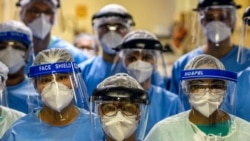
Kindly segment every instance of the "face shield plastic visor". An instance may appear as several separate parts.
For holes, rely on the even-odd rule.
[[[126,13],[122,14],[123,13],[115,13],[110,12],[106,13],[98,13],[92,17],[92,25],[94,29],[94,33],[99,41],[100,45],[105,53],[111,55],[115,55],[116,53],[116,51],[112,49],[114,48],[121,44],[123,38],[131,29],[131,28],[134,24],[132,17],[132,16]]]
[[[8,107],[7,93],[6,84],[5,85],[6,78],[5,77],[1,75],[1,72],[0,75],[0,105],[2,105]]]
[[[242,64],[243,64],[250,60],[250,54],[248,50],[247,52],[245,48],[243,48],[247,45],[249,45],[250,41],[247,39],[249,39],[250,27],[250,7],[247,7],[243,15],[242,20],[242,25],[240,41],[239,45],[237,62],[241,63]]]
[[[155,40],[141,39],[137,39],[122,44],[122,45],[117,48],[120,52],[119,51],[119,55],[122,59],[123,65],[126,69],[129,74],[135,78],[141,83],[143,82],[153,74],[158,72],[163,76],[167,76],[166,69],[166,63],[165,58],[163,54],[163,48],[160,42]]]
[[[29,76],[31,79],[31,81],[34,85],[41,98],[43,105],[55,111],[60,112],[69,107],[73,105],[74,106],[81,108],[89,109],[88,106],[88,95],[87,93],[85,84],[81,77],[77,64],[73,62],[57,62],[59,63],[47,64],[43,64],[35,66],[30,67],[30,71]]]
[[[90,99],[92,120],[92,126],[96,125],[96,122],[101,122],[105,135],[112,139],[119,140],[123,140],[135,134],[137,139],[142,140],[144,137],[146,126],[148,115],[148,109],[149,99],[148,94],[144,90],[119,86],[117,87],[97,88],[94,92]],[[93,117],[94,113],[98,114],[99,119],[94,116]]]
[[[213,112],[218,109],[221,109],[222,111],[234,114],[236,110],[235,107],[236,90],[237,74],[229,71],[224,70],[212,69],[197,69],[195,70],[185,70],[181,72],[181,87],[183,91],[186,95],[185,96],[189,98],[189,101],[191,105],[190,107],[195,107],[190,100],[191,99],[197,101],[195,102],[199,101],[200,106],[208,104],[208,109],[207,109],[203,111],[205,115],[209,114],[209,115]],[[206,112],[210,112],[211,113],[206,113]]]
[[[211,6],[201,9],[198,10],[199,14],[199,19],[198,21],[200,22],[203,29],[204,34],[208,40],[214,43],[219,45],[219,43],[229,38],[235,27],[236,21],[236,8],[233,6]]]

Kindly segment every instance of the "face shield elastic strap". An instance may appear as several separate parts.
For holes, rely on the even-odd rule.
[[[78,73],[80,70],[77,64],[73,62],[58,62],[60,63],[50,64],[44,64],[30,67],[29,77],[37,77],[42,75],[46,75],[56,73]]]
[[[147,105],[149,104],[149,99],[148,95],[146,91],[134,88],[130,88],[119,86],[118,87],[114,87],[100,88],[95,89],[92,96],[91,97],[91,101],[103,100],[104,101],[125,101],[125,102],[129,101],[133,103],[141,103]]]
[[[21,7],[25,6],[25,5],[30,3],[32,1],[30,0],[19,0],[16,4],[17,7]],[[52,3],[58,8],[60,8],[61,5],[60,0],[51,0]]]
[[[181,79],[182,81],[185,80],[203,79],[211,78],[212,79],[226,80],[230,81],[237,82],[237,75],[236,73],[224,70],[210,69],[198,69],[194,70],[185,70],[181,72]]]
[[[159,41],[146,39],[136,39],[128,42],[126,42],[119,46],[114,50],[119,51],[123,49],[147,49],[156,50],[163,51],[163,47],[161,43]]]
[[[14,32],[8,31],[10,32],[0,32],[0,41],[12,40],[15,41],[21,42],[25,44],[27,48],[31,45],[32,41],[30,39],[28,35],[21,33]]]

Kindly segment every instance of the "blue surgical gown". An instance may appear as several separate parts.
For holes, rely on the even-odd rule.
[[[250,104],[249,99],[250,101],[250,88],[249,90],[250,84],[250,67],[249,67],[245,70],[244,70],[238,74],[237,89],[237,96],[235,100],[235,111],[237,116],[250,122],[250,109],[249,111]]]
[[[183,102],[185,110],[191,109],[186,95],[181,92],[180,85],[180,73],[183,69],[184,70],[185,65],[193,58],[199,55],[204,54],[201,47],[198,48],[184,55],[177,60],[176,61],[173,66],[172,70],[172,74],[170,82],[170,91],[172,91],[174,93],[179,94],[180,97],[182,102]],[[241,64],[237,62],[238,46],[235,45],[231,51],[225,56],[224,57],[219,59],[223,64],[225,66],[226,70],[234,72],[239,72],[245,69],[249,66],[250,62],[250,59],[242,64]],[[245,52],[249,52],[248,55],[249,55],[248,58],[250,57],[250,50],[245,48]]]
[[[125,68],[123,66],[121,61],[119,61],[116,63],[115,64],[105,61],[102,56],[98,56],[96,57],[88,60],[80,64],[79,65],[80,68],[82,72],[82,76],[87,88],[88,92],[88,93],[91,97],[93,91],[101,81],[105,80],[104,79],[117,73],[124,72],[126,72]],[[166,84],[163,77],[162,77],[158,71],[155,71],[152,76],[152,84],[165,88],[166,88]]]
[[[12,86],[8,86],[7,88],[8,94],[7,92],[6,98],[8,103],[8,107],[20,111],[24,113],[28,113],[32,111],[32,109],[36,108],[40,106],[42,102],[41,102],[39,94],[37,92],[34,87],[32,83],[29,83],[28,79],[26,76],[25,79],[20,83],[16,85]]]
[[[67,125],[63,126],[56,126],[50,125],[41,121],[37,116],[37,112],[31,113],[22,118],[18,120],[6,131],[1,140],[2,141],[80,141],[82,140],[87,141],[91,141],[92,131],[89,112],[86,112],[88,111],[82,109],[79,114],[77,118],[71,123]],[[101,139],[103,138],[103,133],[101,127],[101,125],[96,125],[96,132],[95,137]]]
[[[183,106],[180,101],[179,97],[175,94],[160,87],[159,87],[152,85],[148,92],[150,100],[149,111],[149,115],[147,124],[146,133],[147,134],[154,125],[155,124],[159,121],[165,118],[179,113],[183,111]]]

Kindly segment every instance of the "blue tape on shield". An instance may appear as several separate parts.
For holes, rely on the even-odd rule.
[[[9,40],[18,41],[23,43],[28,46],[32,43],[30,42],[32,42],[27,34],[17,32],[13,32],[9,31],[10,32],[0,32],[0,41],[4,41]]]
[[[42,75],[46,75],[54,73],[71,73],[75,72],[75,73],[79,72],[79,68],[77,64],[74,62],[61,62],[57,63],[49,64],[44,64],[30,67],[29,77],[37,77]]]
[[[205,78],[214,79],[227,80],[237,82],[237,75],[236,73],[224,70],[212,69],[198,69],[194,70],[183,70],[181,73],[181,80],[185,80],[200,79]]]

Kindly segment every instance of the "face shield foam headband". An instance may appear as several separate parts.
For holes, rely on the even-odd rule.
[[[124,19],[120,17],[112,16],[110,17],[103,17],[96,19],[94,19],[92,24],[95,30],[97,30],[101,25],[111,23],[113,22],[122,24],[124,26],[128,29],[130,30],[132,25],[131,24],[131,20],[129,19]]]

